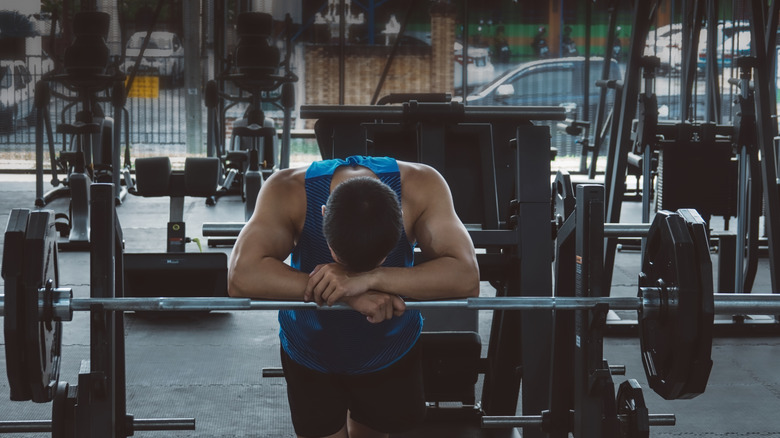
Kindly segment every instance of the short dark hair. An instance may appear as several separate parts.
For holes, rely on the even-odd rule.
[[[323,234],[330,247],[344,265],[351,271],[360,272],[368,271],[379,265],[382,261],[398,243],[403,231],[403,223],[400,202],[394,190],[377,179],[369,177],[355,177],[338,184],[328,198],[323,219]]]

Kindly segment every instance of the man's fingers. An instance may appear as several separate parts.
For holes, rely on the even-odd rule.
[[[304,301],[311,301],[313,297],[314,291],[315,286],[318,284],[322,277],[321,268],[325,265],[317,265],[314,269],[309,275],[309,280],[307,284],[306,288],[304,292]]]
[[[404,313],[406,308],[405,303],[402,298],[398,297],[399,296],[394,296],[392,302],[393,315],[396,316],[400,316]]]
[[[331,306],[342,298],[344,294],[338,291],[337,285],[333,285],[328,292],[327,295],[323,294],[323,298],[326,300],[328,305]]]
[[[325,265],[321,264],[316,266],[315,267],[309,275],[311,277],[317,274],[321,269],[321,268]]]
[[[320,295],[320,299],[323,303],[329,305],[327,306],[332,306],[337,299],[338,298],[336,293],[337,287],[334,283],[328,283],[327,287],[323,291]]]

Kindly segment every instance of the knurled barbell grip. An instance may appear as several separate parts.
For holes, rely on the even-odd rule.
[[[71,300],[70,310],[75,311],[87,311],[96,304],[108,311],[192,311],[247,310],[302,310],[307,309],[330,310],[344,310],[352,308],[343,303],[337,303],[332,306],[318,306],[315,302],[253,300],[242,298],[197,297],[187,298],[176,298],[159,297],[155,298],[75,298]],[[461,309],[484,310],[567,310],[588,309],[605,302],[612,310],[636,310],[640,307],[642,300],[636,297],[587,298],[580,297],[482,297],[457,300],[427,301],[412,301],[406,302],[407,309]]]
[[[525,415],[523,416],[482,416],[482,427],[485,428],[530,427],[542,425],[542,415]],[[674,426],[676,423],[676,416],[673,414],[649,414],[648,418],[649,422],[649,426]],[[618,419],[621,419],[619,414]]]
[[[89,310],[91,305],[100,304],[107,310],[171,311],[268,310],[296,310],[303,309],[340,310],[351,309],[346,304],[337,303],[332,306],[320,306],[312,302],[282,301],[265,301],[240,298],[226,298],[197,297],[193,298],[141,298],[73,299],[71,308],[75,311]],[[406,303],[407,309],[442,309],[451,308],[479,310],[586,310],[603,303],[608,305],[611,310],[633,310],[658,308],[659,303],[653,300],[637,297],[604,297],[600,298],[582,297],[529,297],[482,297],[459,300],[425,301],[410,301]],[[714,310],[716,314],[780,314],[780,294],[725,294],[719,293],[714,295]]]
[[[132,424],[134,431],[150,431],[195,430],[195,418],[151,418],[149,419],[134,419]],[[26,420],[22,421],[0,421],[0,434],[13,433],[48,433],[52,432],[52,422],[49,420]]]

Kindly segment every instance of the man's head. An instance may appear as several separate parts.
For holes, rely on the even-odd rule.
[[[367,271],[377,267],[397,244],[403,230],[403,225],[401,209],[396,193],[388,186],[375,178],[367,177],[358,177],[349,179],[336,186],[330,195],[323,214],[323,235],[338,261],[351,270],[357,272]]]

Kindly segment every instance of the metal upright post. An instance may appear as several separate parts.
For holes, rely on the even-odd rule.
[[[618,133],[609,140],[615,145],[612,151],[614,155],[608,164],[607,174],[605,178],[606,220],[612,223],[620,222],[621,211],[624,194],[628,152],[631,146],[630,138],[633,121],[636,115],[637,103],[640,81],[639,73],[650,23],[652,24],[659,1],[636,0],[634,8],[634,21],[628,55],[629,59],[626,69],[619,120],[613,120],[613,123],[619,122]],[[612,272],[617,244],[617,238],[609,238],[605,240],[603,285],[605,293],[609,291],[612,279]]]
[[[521,379],[523,414],[539,414],[549,406],[548,400],[552,328],[552,312],[539,312],[532,315],[510,310],[494,310],[488,354],[490,362],[483,387],[482,407],[487,415],[516,415]],[[500,296],[531,296],[551,290],[551,249],[549,245],[550,207],[549,126],[522,126],[516,128],[516,145],[514,181],[517,195],[516,202],[510,210],[512,226],[517,234],[517,244],[513,256],[514,263],[506,282],[496,293]],[[522,434],[527,437],[542,437],[542,432],[537,428],[527,426]]]
[[[184,61],[185,66],[184,73],[186,128],[186,150],[188,154],[199,154],[203,152],[202,131],[202,115],[200,41],[200,2],[190,1],[183,1],[182,6],[184,29],[184,39],[183,44],[185,48]]]
[[[765,227],[768,241],[772,290],[778,290],[778,273],[780,269],[780,221],[780,200],[778,196],[777,166],[773,138],[777,131],[771,116],[770,102],[766,90],[770,89],[768,74],[770,70],[765,43],[765,35],[763,21],[765,3],[759,0],[751,0],[751,6],[752,18],[758,25],[751,26],[751,37],[753,53],[757,60],[754,76],[755,89],[759,91],[755,94],[756,106],[756,120],[758,145],[761,155],[762,180],[765,208]]]
[[[88,374],[84,368],[80,375],[81,392],[89,392],[89,397],[79,397],[77,411],[80,418],[87,422],[76,422],[81,427],[89,429],[76,431],[79,437],[110,438],[117,437],[117,431],[124,421],[124,415],[119,419],[114,397],[116,381],[115,321],[114,312],[106,311],[98,304],[91,309],[90,366]],[[91,288],[91,298],[113,298],[115,285],[115,212],[113,184],[92,184],[91,189],[91,230],[92,234],[90,258]],[[85,382],[91,383],[89,388],[83,388]]]
[[[518,290],[510,291],[510,295],[531,296],[550,296],[552,288],[552,250],[549,237],[550,223],[550,139],[548,127],[534,126],[520,126],[517,130],[517,176],[519,245],[518,252],[520,269],[510,281]],[[537,415],[549,407],[549,391],[552,332],[552,312],[536,312],[523,315],[514,315],[520,320],[522,379],[522,414]],[[543,437],[544,433],[537,428],[525,427],[522,435],[528,438]]]
[[[550,400],[549,411],[549,427],[546,431],[550,438],[568,438],[572,426],[570,412],[573,408],[574,365],[574,313],[570,311],[553,311],[553,340],[551,358],[551,372],[549,396]],[[556,239],[555,268],[555,297],[574,297],[575,264],[573,263],[576,258],[575,238],[577,230],[573,223],[576,219],[576,214],[571,214],[558,231]],[[565,216],[568,211],[560,212]]]
[[[612,436],[603,420],[605,412],[604,405],[605,395],[609,394],[607,384],[611,382],[610,370],[604,366],[603,355],[603,328],[606,324],[607,306],[595,306],[594,309],[575,311],[574,362],[574,414],[573,435],[577,437],[594,436]],[[599,185],[586,185],[577,185],[576,204],[575,296],[580,297],[602,297],[601,276],[602,272],[604,220],[603,195],[603,187]]]

